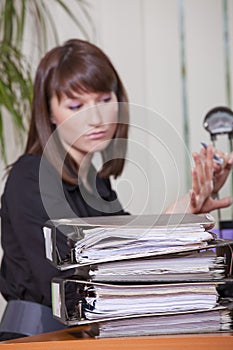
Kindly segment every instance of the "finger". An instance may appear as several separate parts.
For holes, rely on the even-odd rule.
[[[229,156],[227,154],[220,150],[214,150],[214,153],[220,158],[224,159],[227,157],[225,156]]]
[[[217,186],[218,182],[220,186],[221,185],[222,186],[225,182],[228,177],[229,173],[229,170],[225,170],[221,172],[222,173],[216,174],[214,176],[214,181]]]
[[[213,206],[213,210],[216,209],[225,208],[231,205],[232,203],[232,197],[225,197],[219,200],[215,200]]]
[[[223,164],[221,166],[222,169],[227,168],[231,169],[231,168],[233,164],[233,152],[229,154],[228,153],[224,153],[220,151],[217,151],[216,154],[220,159],[223,159]]]
[[[206,157],[206,149],[205,148],[201,148],[200,153],[202,159],[204,160]]]
[[[191,172],[192,178],[192,189],[194,193],[198,194],[200,192],[200,188],[198,179],[197,172],[195,168],[192,168]]]
[[[190,209],[193,214],[198,214],[200,211],[200,206],[198,204],[197,196],[194,191],[190,190]]]
[[[224,168],[218,165],[218,167],[217,168],[215,164],[214,167],[214,177],[216,180],[221,179],[221,183],[224,183],[227,178],[228,177],[231,170],[232,170],[233,162],[233,158],[229,158],[229,159]]]
[[[213,169],[214,171],[213,164],[213,150],[212,146],[208,146],[207,149],[206,160],[204,164],[205,174],[205,179],[203,184],[202,182],[202,188],[204,192],[204,193],[209,194],[212,192],[213,188],[213,174],[214,176]]]
[[[221,173],[223,169],[222,165],[215,162],[213,162],[213,164],[214,170],[213,168],[214,174],[220,174]]]
[[[190,197],[190,201],[191,207],[196,208],[197,207],[196,196],[194,191],[192,190],[189,191]]]
[[[205,165],[205,172],[206,180],[208,181],[212,181],[213,177],[213,149],[211,145],[210,144],[207,148],[207,153]]]
[[[225,166],[225,169],[230,171],[232,169],[233,163],[233,156],[232,155],[230,156],[229,157]]]
[[[199,188],[205,184],[205,173],[202,161],[200,155],[197,153],[193,153],[193,157],[195,164],[196,175],[198,179]]]

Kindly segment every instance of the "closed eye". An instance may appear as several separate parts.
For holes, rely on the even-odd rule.
[[[71,110],[77,110],[81,108],[82,106],[82,104],[73,104],[75,105],[70,105],[68,108]]]
[[[109,96],[105,96],[101,98],[101,102],[102,102],[106,103],[111,101],[112,100],[112,96],[110,94]]]

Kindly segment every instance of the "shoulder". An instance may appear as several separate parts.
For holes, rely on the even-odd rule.
[[[57,173],[50,163],[47,161],[45,157],[41,157],[40,155],[32,154],[25,154],[18,158],[18,159],[12,166],[10,169],[8,176],[8,181],[16,180],[21,181],[25,180],[26,179],[31,180],[35,179],[39,180],[39,178],[42,172],[42,174],[46,172],[47,175],[52,174],[53,176],[58,174]]]
[[[38,198],[37,193],[39,193],[39,172],[40,156],[26,154],[18,158],[18,159],[11,167],[8,175],[2,197],[2,206],[4,202],[10,208],[14,208],[18,207],[18,211],[21,210],[24,205],[24,202],[30,201],[31,204],[33,198]]]
[[[16,190],[19,192],[25,190],[28,192],[32,189],[36,191],[40,185],[46,184],[46,188],[48,191],[49,186],[55,186],[55,183],[59,182],[60,184],[61,180],[57,172],[49,162],[45,158],[39,155],[31,154],[24,154],[13,164],[9,172],[8,177],[6,182],[5,191],[9,190],[13,191]]]
[[[29,154],[25,154],[20,157],[12,166],[9,172],[7,182],[17,181],[18,182],[22,181],[27,178],[33,176],[37,177],[39,176],[39,172],[40,162],[41,157],[37,155]]]
[[[29,154],[25,154],[21,156],[20,156],[12,166],[10,170],[10,174],[15,173],[23,173],[27,171],[31,171],[34,169],[38,169],[40,164],[41,157],[39,155]]]

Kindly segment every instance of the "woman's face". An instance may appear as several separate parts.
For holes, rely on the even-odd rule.
[[[86,155],[101,151],[107,147],[114,135],[117,127],[118,117],[118,107],[116,94],[112,92],[105,93],[87,93],[77,94],[72,98],[63,95],[60,102],[55,94],[50,101],[51,111],[51,122],[56,125],[60,138],[66,150],[73,155],[79,164]]]

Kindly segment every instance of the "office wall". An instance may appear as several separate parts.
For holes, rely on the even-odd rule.
[[[99,45],[111,58],[124,82],[131,102],[131,126],[129,147],[126,168],[121,178],[114,183],[123,204],[132,213],[158,213],[178,196],[186,192],[190,180],[191,152],[200,148],[200,140],[209,141],[209,136],[202,126],[203,119],[209,109],[216,106],[228,104],[225,71],[225,55],[223,31],[223,0],[137,0],[89,0],[91,14],[95,28],[95,33],[86,21],[82,18],[92,41]],[[83,37],[55,5],[52,12],[57,20],[61,42],[72,37]],[[28,28],[25,50],[32,58],[34,69],[37,65],[33,52],[30,48],[33,41],[30,19],[28,17]],[[233,17],[233,0],[228,0],[230,47],[229,53],[232,54]],[[9,141],[8,151],[10,161],[16,159],[21,150]],[[15,137],[11,126],[8,122],[5,127],[10,140]],[[228,149],[224,137],[219,140],[222,147]],[[221,195],[227,194],[230,190],[229,184]],[[223,215],[227,218],[230,214],[230,210],[226,210]],[[1,179],[4,167],[1,162],[0,167]],[[188,128],[184,138],[184,128],[185,124]],[[72,8],[73,0],[66,1]],[[4,179],[1,184],[1,192],[4,184]],[[183,32],[184,38],[180,40]],[[230,76],[232,84],[232,71]],[[4,305],[3,300],[0,305]]]

